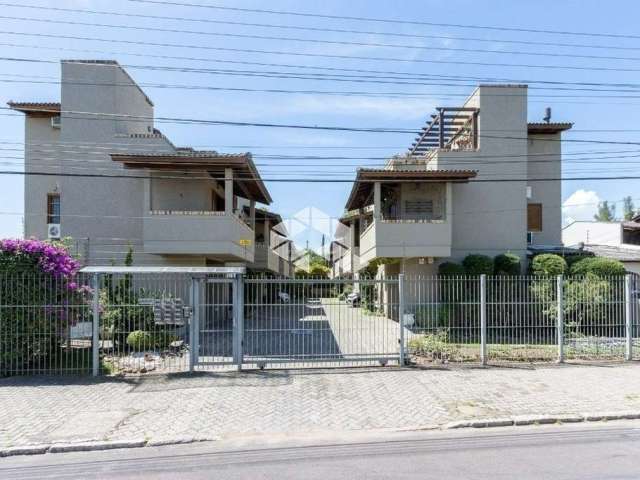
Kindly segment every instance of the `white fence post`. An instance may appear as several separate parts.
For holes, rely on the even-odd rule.
[[[404,327],[404,315],[405,311],[404,292],[404,274],[400,273],[398,276],[398,304],[399,326],[399,365],[404,367],[405,363],[405,350]]]
[[[487,365],[487,316],[486,293],[486,274],[482,274],[480,277],[480,361],[482,365]]]
[[[556,324],[557,332],[557,344],[558,350],[557,354],[558,356],[557,360],[559,364],[564,362],[564,323],[563,312],[564,308],[563,287],[563,276],[559,274],[556,278],[557,309],[557,320]]]
[[[236,293],[234,305],[233,307],[235,312],[234,335],[236,338],[236,361],[238,370],[242,370],[244,351],[243,353],[244,340],[243,342],[244,326],[244,276],[240,274],[237,274],[235,280]]]
[[[192,373],[199,360],[199,336],[200,314],[200,279],[193,277],[191,280],[191,315],[189,329],[189,344],[190,354],[189,371]]]
[[[100,318],[99,307],[100,285],[100,274],[94,272],[92,280],[93,295],[92,304],[92,375],[95,377],[99,375],[100,357],[99,359],[100,339]]]
[[[625,331],[626,337],[625,360],[632,360],[633,356],[633,326],[632,303],[632,293],[631,289],[632,281],[632,277],[630,273],[625,275],[624,289],[625,311]]]

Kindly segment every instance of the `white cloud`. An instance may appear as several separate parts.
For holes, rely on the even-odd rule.
[[[597,213],[597,207],[601,200],[597,193],[595,191],[579,189],[568,197],[563,204],[563,222],[565,225],[575,221],[593,220],[594,215]]]

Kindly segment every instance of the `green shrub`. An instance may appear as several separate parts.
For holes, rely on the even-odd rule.
[[[408,341],[409,352],[415,355],[428,357],[432,360],[448,360],[452,357],[456,356],[458,352],[458,348],[454,345],[450,344],[447,330],[441,330],[435,333],[426,334],[414,337]]]
[[[451,262],[443,262],[438,267],[438,274],[442,276],[460,276],[465,274],[465,270],[463,266],[457,263]]]
[[[506,254],[501,254],[495,257],[494,262],[494,274],[499,275],[519,275],[521,272],[521,266],[520,257],[514,254],[508,253],[504,253]]]
[[[532,274],[540,276],[553,276],[566,274],[567,268],[567,263],[563,257],[553,254],[542,254],[534,257],[531,266]]]
[[[494,268],[493,259],[485,255],[475,254],[471,254],[466,256],[462,263],[464,267],[466,274],[471,275],[479,275],[483,274],[490,275],[493,273]]]
[[[168,349],[172,342],[180,340],[180,337],[171,332],[161,331],[154,333],[153,338],[154,347],[155,347],[161,350],[165,350]]]
[[[626,273],[624,265],[619,261],[612,259],[600,257],[589,257],[580,260],[574,263],[571,268],[571,275],[585,275],[590,273],[602,277],[619,275],[623,275]]]
[[[154,346],[154,340],[152,336],[149,332],[140,330],[136,330],[129,333],[127,337],[126,342],[134,351],[142,351],[152,349]]]

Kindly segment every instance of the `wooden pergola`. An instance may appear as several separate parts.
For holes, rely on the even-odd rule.
[[[425,155],[430,150],[436,148],[445,148],[457,136],[466,129],[470,130],[474,149],[478,149],[478,122],[479,108],[467,107],[437,107],[438,114],[431,114],[431,119],[416,138],[409,149],[409,154],[413,156]]]

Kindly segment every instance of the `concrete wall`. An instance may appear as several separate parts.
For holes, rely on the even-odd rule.
[[[60,129],[51,127],[51,118],[40,118],[27,116],[25,120],[25,172],[38,172],[57,173],[62,171],[61,165],[62,159],[56,148],[60,135]],[[25,214],[24,219],[24,233],[26,237],[47,238],[47,194],[59,192],[61,187],[61,177],[53,176],[25,175],[24,180],[25,184],[24,195]]]
[[[218,188],[217,182],[213,179],[207,180],[201,179],[207,176],[207,172],[194,172],[187,174],[180,174],[184,179],[176,179],[177,174],[171,174],[169,178],[158,178],[154,172],[154,177],[150,180],[151,184],[151,201],[150,210],[163,210],[206,211],[211,210],[212,191]]]
[[[475,151],[438,151],[430,168],[451,169],[470,169],[479,171],[476,180],[495,180],[524,179],[520,181],[473,182],[453,185],[453,208],[451,213],[453,225],[452,259],[459,261],[472,252],[493,256],[507,251],[519,255],[524,261],[526,257],[526,189],[527,163],[523,161],[527,154],[527,90],[525,86],[480,86],[463,106],[480,108],[479,120],[479,149]]]
[[[27,117],[25,160],[27,170],[43,170],[43,162],[49,162],[44,170],[52,169],[60,173],[61,177],[45,177],[29,176],[25,177],[25,235],[46,238],[46,195],[57,189],[61,197],[61,228],[63,236],[70,236],[83,243],[92,264],[121,264],[130,245],[135,250],[134,259],[137,264],[176,265],[199,265],[204,263],[204,258],[163,257],[142,254],[142,218],[144,214],[144,180],[133,178],[93,178],[78,176],[83,174],[126,175],[141,176],[145,172],[126,170],[111,159],[109,153],[161,151],[171,152],[175,149],[165,137],[153,133],[153,107],[127,74],[118,65],[69,61],[61,63],[62,75],[61,98],[61,129],[52,129],[50,119]],[[35,144],[53,144],[46,147],[36,147]]]
[[[618,246],[621,245],[622,237],[622,228],[620,222],[577,221],[569,225],[562,230],[562,242],[567,246],[575,246],[582,242],[586,244]]]
[[[74,162],[65,168],[65,173],[99,173],[107,175],[146,175],[143,171],[126,170],[119,164],[111,160],[109,154],[128,151],[174,151],[173,146],[161,136],[131,137],[153,133],[153,107],[127,74],[118,65],[62,62],[62,125],[60,139]],[[136,251],[142,242],[142,220],[144,214],[144,180],[137,178],[99,178],[65,177],[62,181],[61,203],[62,217],[62,233],[77,238],[88,238],[90,242],[90,262],[98,264],[122,261],[122,255],[130,243]],[[135,262],[164,264],[168,261],[157,256],[149,258],[140,251],[135,252]],[[97,115],[73,113],[69,112],[89,112]]]
[[[533,232],[533,244],[540,245],[560,245],[562,241],[562,231],[561,182],[556,180],[552,181],[531,181],[536,179],[547,178],[560,178],[562,173],[561,162],[561,133],[539,135],[529,135],[528,146],[527,178],[531,180],[528,184],[530,186],[532,195],[528,202],[542,204],[542,232]]]
[[[424,201],[431,200],[433,203],[433,219],[444,219],[446,207],[446,183],[402,183],[400,186],[400,214],[402,218],[407,218],[406,206],[405,202],[410,201]]]
[[[254,245],[242,246],[240,240],[253,239],[253,231],[243,222],[234,216],[222,215],[150,215],[144,219],[144,247],[145,251],[161,254],[179,254],[206,255],[210,252],[219,252],[219,256],[230,261],[236,261],[240,258],[248,262],[254,262]]]

